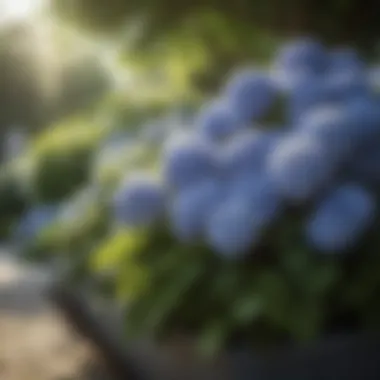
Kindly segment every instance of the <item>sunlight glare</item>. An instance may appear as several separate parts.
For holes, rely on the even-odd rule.
[[[44,0],[0,0],[0,21],[1,23],[17,21],[30,18],[40,10],[43,4]]]

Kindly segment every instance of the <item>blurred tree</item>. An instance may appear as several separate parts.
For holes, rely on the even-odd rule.
[[[55,109],[55,118],[63,117],[75,112],[85,111],[89,107],[95,105],[110,88],[110,80],[108,75],[101,63],[96,57],[91,56],[89,57],[81,57],[74,62],[69,64],[63,68],[60,81],[60,85],[57,90]]]
[[[230,70],[246,62],[266,63],[281,40],[299,35],[316,35],[328,44],[349,44],[360,49],[363,54],[372,55],[375,50],[380,29],[377,17],[380,6],[376,0],[369,0],[364,4],[358,0],[272,0],[268,1],[256,0],[201,0],[176,2],[171,0],[108,0],[51,0],[56,16],[95,37],[105,36],[121,42],[123,46],[122,56],[125,64],[131,66],[136,73],[142,72],[142,77],[148,78],[148,74],[154,73],[156,78],[165,78],[170,85],[166,85],[166,94],[175,85],[180,96],[188,94],[189,89],[206,93],[213,93]],[[156,93],[161,91],[156,84],[157,80],[150,79],[152,89],[156,85]]]
[[[9,131],[16,125],[32,133],[40,130],[58,119],[87,108],[96,103],[109,89],[109,79],[103,66],[93,56],[89,57],[82,55],[71,61],[57,56],[57,48],[45,29],[40,25],[29,24],[25,23],[14,24],[0,30],[0,140],[3,144]]]
[[[176,30],[190,18],[197,17],[203,13],[211,10],[227,18],[233,22],[235,27],[239,24],[241,28],[250,31],[256,28],[265,28],[277,33],[292,35],[293,34],[317,33],[329,41],[334,42],[347,42],[357,44],[365,48],[372,48],[377,39],[380,26],[378,22],[379,4],[377,0],[369,0],[364,3],[359,0],[272,0],[268,1],[256,0],[237,0],[233,1],[221,0],[184,1],[162,0],[158,1],[148,0],[111,0],[107,1],[99,0],[53,0],[53,5],[59,15],[94,31],[114,32],[133,24],[137,20],[144,20],[144,41],[150,44],[155,41],[157,37],[171,31]]]
[[[35,48],[31,47],[36,45],[33,40],[34,36],[30,28],[26,25],[17,25],[8,29],[4,29],[0,35],[0,102],[1,106],[0,119],[0,133],[2,134],[7,127],[14,124],[22,125],[26,125],[32,129],[45,121],[42,120],[46,117],[47,97],[43,87],[43,81],[41,80],[40,71],[42,63],[39,58]]]

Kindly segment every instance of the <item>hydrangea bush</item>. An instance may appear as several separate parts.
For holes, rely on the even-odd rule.
[[[128,306],[125,321],[127,333],[161,337],[181,332],[196,337],[203,351],[211,352],[239,339],[257,345],[308,339],[346,329],[355,331],[379,326],[380,258],[378,248],[380,166],[377,159],[380,151],[380,103],[372,77],[373,70],[353,49],[345,48],[328,49],[317,41],[305,39],[285,44],[274,58],[273,64],[266,70],[254,68],[237,71],[218,94],[201,108],[188,129],[169,133],[161,149],[159,168],[152,176],[146,172],[127,174],[117,190],[110,205],[113,221],[112,231],[93,254],[92,268],[111,274],[118,298]]]

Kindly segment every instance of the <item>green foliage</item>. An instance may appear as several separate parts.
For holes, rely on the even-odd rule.
[[[108,236],[93,256],[93,269],[98,273],[108,272],[114,284],[116,297],[129,307],[125,319],[127,336],[142,334],[160,339],[179,332],[191,335],[197,339],[200,352],[211,355],[237,339],[243,339],[256,346],[277,343],[283,341],[308,341],[344,324],[344,318],[353,316],[360,321],[361,328],[379,328],[380,312],[378,297],[380,290],[379,270],[380,260],[373,250],[379,244],[375,232],[371,232],[360,249],[343,258],[334,256],[324,257],[310,250],[299,235],[302,214],[294,213],[293,217],[279,222],[270,233],[270,237],[245,262],[233,262],[216,257],[209,249],[201,245],[181,245],[173,239],[164,227],[146,231],[120,230]]]
[[[356,43],[360,46],[374,48],[379,30],[376,3],[372,2],[363,9],[363,3],[357,0],[339,1],[326,1],[310,0],[286,2],[275,0],[267,2],[257,0],[248,2],[241,0],[231,2],[226,0],[218,1],[213,0],[201,1],[184,1],[179,3],[171,0],[149,1],[130,1],[114,0],[107,2],[100,0],[54,0],[53,4],[58,15],[74,24],[96,33],[109,33],[114,34],[127,29],[135,28],[136,23],[142,24],[135,42],[139,49],[153,45],[159,40],[163,40],[169,35],[175,34],[183,28],[189,20],[201,20],[204,14],[211,12],[228,21],[225,23],[207,21],[210,26],[218,31],[221,42],[224,38],[227,46],[236,34],[236,30],[245,31],[246,36],[252,35],[255,30],[270,30],[273,34],[283,37],[296,34],[318,33],[328,41],[337,42]],[[237,46],[243,47],[240,43],[232,42]],[[194,33],[198,31],[193,27]]]
[[[52,225],[42,231],[36,240],[32,241],[31,245],[26,248],[26,259],[34,261],[50,261],[54,262],[58,260],[59,264],[67,267],[68,271],[66,280],[81,282],[92,278],[88,263],[90,254],[102,241],[108,235],[110,228],[110,222],[108,205],[103,196],[97,189],[93,192],[85,188],[67,201],[62,208],[63,213]]]
[[[34,188],[36,192],[38,200],[46,202],[55,202],[60,200],[72,192],[86,181],[90,157],[88,151],[75,151],[69,156],[64,155],[60,156],[54,154],[42,156],[38,161],[38,168],[36,171],[34,179]]]
[[[36,140],[27,154],[30,161],[30,173],[29,177],[32,194],[39,201],[50,203],[59,201],[70,195],[89,180],[93,153],[104,131],[100,126],[79,118],[67,121],[49,129]]]
[[[139,231],[126,231],[118,230],[113,234],[109,235],[105,239],[95,250],[91,256],[90,262],[90,266],[93,271],[100,274],[117,273],[117,296],[121,297],[122,302],[125,303],[135,299],[141,294],[147,284],[147,272],[143,265],[139,265],[135,255],[142,249],[146,243],[147,235]],[[128,265],[124,265],[127,261]]]
[[[3,170],[0,174],[0,237],[4,239],[8,237],[12,230],[13,225],[21,215],[27,208],[29,204],[29,201],[21,182],[18,179],[13,173]]]
[[[92,266],[95,271],[100,271],[117,268],[127,258],[129,260],[131,255],[135,254],[145,242],[145,236],[140,233],[132,232],[127,232],[118,230],[115,234],[109,237],[106,241],[101,244],[91,261]]]
[[[156,120],[163,116],[165,116],[169,107],[173,105],[177,99],[166,92],[162,93],[147,85],[151,93],[147,94],[141,88],[138,95],[133,92],[123,92],[120,94],[112,94],[102,103],[101,108],[104,114],[104,118],[117,129],[133,132],[137,132],[141,126],[149,120]],[[189,102],[190,106],[193,103]]]
[[[55,112],[55,118],[58,119],[74,113],[79,112],[96,107],[103,99],[110,90],[111,86],[109,74],[100,63],[98,57],[94,56],[89,58],[85,57],[80,60],[65,66],[60,79],[61,85],[58,89],[56,97]]]
[[[156,144],[140,143],[133,142],[125,147],[119,147],[105,148],[105,153],[102,155],[101,153],[96,156],[93,163],[91,180],[106,191],[111,192],[116,189],[119,184],[128,176],[128,173],[134,172],[137,166],[138,168],[156,175],[159,171],[158,165],[159,161],[158,159],[160,154],[159,148]]]

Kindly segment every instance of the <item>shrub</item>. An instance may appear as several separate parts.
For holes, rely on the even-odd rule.
[[[32,162],[30,177],[30,185],[33,196],[39,201],[48,203],[60,201],[73,193],[89,180],[93,154],[104,131],[100,126],[78,119],[70,120],[48,130],[35,141],[28,153]]]
[[[254,345],[309,340],[344,327],[347,321],[352,321],[350,329],[361,330],[380,327],[380,305],[378,300],[380,259],[376,252],[379,242],[376,231],[379,226],[379,184],[360,180],[358,159],[380,148],[380,123],[379,100],[368,83],[365,91],[354,92],[336,77],[341,75],[326,49],[309,41],[311,50],[304,51],[305,42],[286,45],[277,59],[277,75],[261,72],[259,77],[245,74],[220,94],[245,121],[240,127],[228,129],[230,136],[210,141],[204,133],[204,124],[196,123],[190,135],[163,145],[162,176],[161,188],[154,190],[165,194],[166,210],[149,215],[146,225],[137,225],[128,218],[97,247],[92,259],[94,269],[112,273],[117,294],[128,306],[125,322],[128,332],[156,337],[167,336],[178,331],[193,334],[205,352],[213,352],[240,338]],[[317,102],[299,102],[296,119],[283,112],[282,128],[274,131],[265,123],[265,114],[270,113],[272,99],[281,96],[288,111],[292,106],[295,94],[302,92],[311,84],[311,78],[319,78],[321,83],[343,84],[332,99],[328,90]],[[124,193],[134,192],[135,198],[144,197],[146,189],[140,193],[132,177],[122,184]],[[118,219],[123,212],[130,213],[129,197],[117,199],[114,205]],[[262,103],[252,102],[261,92],[266,91]],[[366,65],[362,65],[362,74],[366,75]],[[282,77],[290,79],[285,87]],[[331,222],[331,231],[326,227]]]

